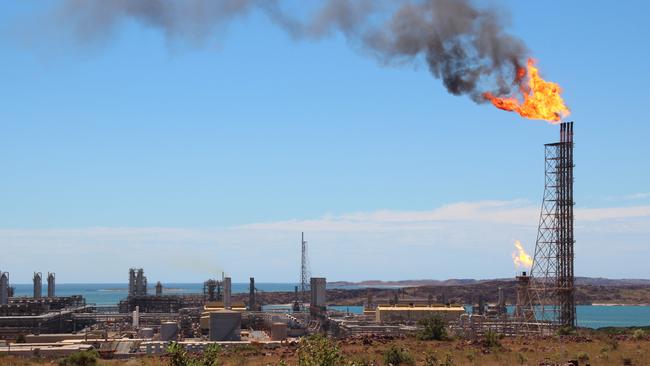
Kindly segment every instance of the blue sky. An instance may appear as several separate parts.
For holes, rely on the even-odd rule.
[[[85,46],[40,30],[39,15],[58,3],[29,1],[0,3],[0,248],[0,269],[10,271],[14,282],[28,282],[33,270],[57,272],[59,282],[124,281],[129,266],[144,266],[151,280],[198,282],[224,269],[238,281],[254,275],[260,282],[293,281],[298,277],[300,230],[308,233],[313,273],[337,280],[475,277],[490,278],[514,275],[510,254],[517,238],[532,252],[543,185],[543,144],[557,140],[558,128],[448,94],[421,62],[397,67],[382,66],[350,45],[340,34],[317,42],[292,40],[258,12],[237,20],[200,48],[135,23],[123,24],[111,38]],[[579,1],[555,4],[514,1],[479,2],[505,9],[513,20],[509,31],[526,42],[545,77],[562,85],[576,125],[576,269],[577,275],[648,278],[650,219],[649,127],[648,117],[650,74],[647,70],[650,5],[643,1]]]

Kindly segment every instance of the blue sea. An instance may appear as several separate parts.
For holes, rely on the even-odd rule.
[[[595,328],[608,327],[650,326],[650,306],[627,306],[577,305],[578,326]],[[59,296],[82,295],[88,303],[100,305],[115,305],[122,299],[127,298],[127,284],[57,284],[56,293]],[[167,294],[195,294],[202,293],[202,284],[198,283],[186,284],[172,284],[164,284],[163,292]],[[262,292],[284,292],[293,291],[296,284],[286,283],[264,283],[256,282],[256,288]],[[15,284],[16,296],[32,296],[32,284]],[[359,314],[363,312],[363,306],[331,306],[330,308],[344,312]],[[233,293],[248,293],[249,283],[232,283]],[[47,287],[44,283],[43,293],[47,293]],[[149,292],[154,293],[154,289],[150,287]]]
[[[128,296],[128,285],[124,283],[111,283],[109,284],[56,284],[56,296],[62,296],[81,295],[85,298],[87,303],[99,305],[115,305]],[[168,295],[191,294],[201,294],[203,291],[203,283],[170,283],[168,284],[163,284],[163,293]],[[284,283],[262,283],[256,282],[255,285],[258,291],[265,292],[284,292],[293,291],[296,284]],[[12,284],[15,288],[15,296],[33,296],[33,284]],[[249,283],[232,283],[232,293],[248,293],[249,289]],[[155,287],[149,287],[147,291],[151,294],[155,293]],[[47,294],[47,286],[44,282],[43,287],[43,294]]]

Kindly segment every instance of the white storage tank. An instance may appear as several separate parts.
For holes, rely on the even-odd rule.
[[[236,311],[226,310],[215,311],[210,313],[210,330],[209,332],[211,341],[237,341],[241,340],[241,313]]]
[[[161,324],[160,331],[160,340],[163,341],[169,341],[176,340],[178,336],[178,327],[176,323],[172,322],[165,322]]]

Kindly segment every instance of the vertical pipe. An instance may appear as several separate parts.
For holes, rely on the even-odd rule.
[[[224,306],[227,310],[231,308],[231,277],[226,277],[223,279],[224,287]]]
[[[254,277],[250,277],[249,292],[249,310],[251,311],[255,311],[257,307],[256,303],[255,292],[255,282]]]
[[[139,326],[139,319],[140,311],[139,306],[136,306],[134,312],[133,310],[132,323],[133,328],[138,328]]]

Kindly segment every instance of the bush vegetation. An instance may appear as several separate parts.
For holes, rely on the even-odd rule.
[[[500,348],[501,346],[500,339],[500,335],[492,330],[488,330],[485,334],[484,336],[484,340],[483,342],[486,347],[493,348]]]
[[[201,355],[192,358],[183,347],[183,346],[174,342],[168,346],[167,351],[170,366],[220,366],[220,355],[222,350],[220,344],[210,344],[205,347]]]
[[[384,359],[384,364],[387,366],[410,365],[415,365],[415,360],[413,356],[406,350],[393,345],[385,351],[383,355]]]
[[[421,331],[418,335],[419,340],[437,340],[441,341],[446,340],[450,340],[446,329],[447,325],[444,320],[437,316],[433,316],[419,321],[418,324],[424,328]]]
[[[570,326],[561,326],[557,331],[557,335],[562,336],[576,335],[577,333],[575,328]]]
[[[576,356],[576,357],[580,362],[584,363],[590,359],[589,355],[587,352],[581,351]]]
[[[97,361],[99,357],[99,355],[97,351],[93,349],[89,350],[76,352],[58,361],[58,366],[90,366],[97,365]]]
[[[327,338],[319,335],[314,335],[302,339],[298,349],[298,366],[335,366],[342,365],[343,359],[339,346]]]

